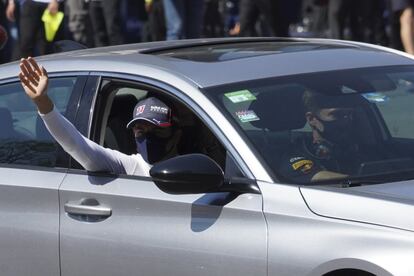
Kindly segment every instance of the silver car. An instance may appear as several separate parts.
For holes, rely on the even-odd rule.
[[[1,65],[0,73],[0,275],[62,276],[165,275],[235,275],[331,275],[414,275],[414,62],[411,56],[386,48],[354,42],[313,39],[258,38],[254,39],[208,39],[128,45],[75,51],[42,57],[37,60],[49,71],[49,94],[58,110],[84,135],[103,146],[129,154],[137,152],[133,136],[125,127],[138,100],[155,94],[173,106],[176,126],[182,131],[179,156],[154,164],[148,177],[86,171],[58,146],[45,127],[34,106],[24,93],[17,76],[19,71],[17,63]],[[328,156],[316,137],[327,134],[326,127],[320,127],[304,99],[310,92],[326,98],[322,107],[331,109],[335,116],[352,120],[352,126],[331,132],[347,146],[339,150],[335,143],[326,143]],[[343,106],[340,113],[331,106],[332,101]]]

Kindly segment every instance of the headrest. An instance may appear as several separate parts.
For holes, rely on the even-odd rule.
[[[132,112],[137,102],[137,100],[135,96],[130,94],[121,94],[123,95],[118,95],[114,98],[111,109],[111,116],[126,116],[131,117]]]
[[[252,103],[249,109],[253,110],[260,120],[250,122],[252,125],[259,128],[266,128],[273,131],[283,131],[295,129],[300,129],[304,127],[306,123],[305,112],[302,98],[304,90],[299,87],[286,87],[286,88],[260,93]]]

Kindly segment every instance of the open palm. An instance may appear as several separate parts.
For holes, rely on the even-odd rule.
[[[22,85],[26,93],[32,100],[36,100],[46,96],[47,91],[48,81],[47,71],[43,67],[38,65],[36,61],[30,57],[29,58],[21,60],[20,67],[21,72],[19,73],[19,77]]]

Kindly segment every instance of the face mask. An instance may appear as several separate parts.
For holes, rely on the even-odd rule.
[[[152,164],[157,162],[161,160],[166,156],[168,152],[167,148],[168,138],[163,138],[157,137],[153,135],[148,134],[144,136],[144,135],[135,138],[137,147],[137,151],[141,154],[142,158],[148,163]]]
[[[332,143],[337,145],[346,146],[350,145],[354,143],[354,122],[352,118],[344,118],[338,119],[331,121],[326,121],[319,118],[323,125],[323,130],[321,134],[323,138]]]

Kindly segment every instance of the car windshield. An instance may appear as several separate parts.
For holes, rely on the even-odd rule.
[[[414,151],[414,66],[388,66],[382,67],[323,72],[249,81],[204,89],[205,93],[230,120],[256,153],[274,177],[275,181],[298,184],[350,182],[348,183],[379,183],[414,178]]]

